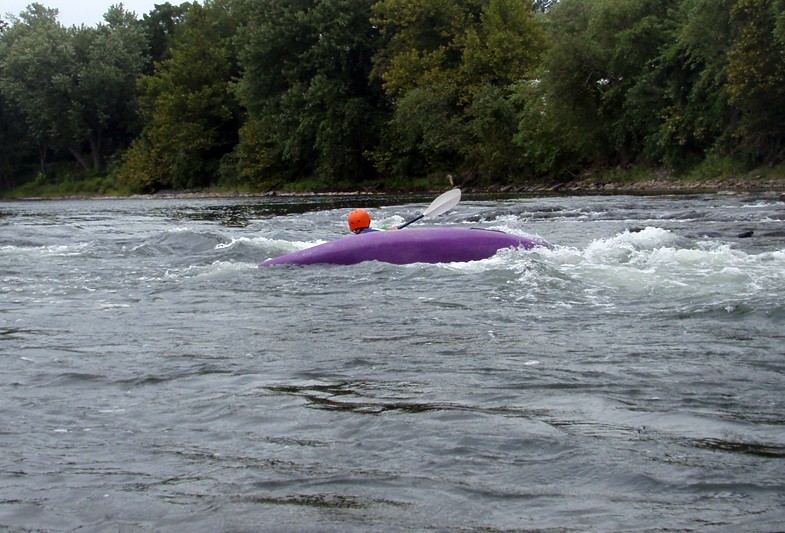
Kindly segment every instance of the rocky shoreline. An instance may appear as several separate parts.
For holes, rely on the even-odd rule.
[[[553,184],[535,184],[522,186],[502,185],[479,187],[457,184],[466,194],[530,194],[534,195],[549,194],[625,194],[648,195],[688,194],[747,194],[758,193],[781,197],[785,202],[785,179],[715,179],[684,181],[656,178],[632,182],[618,182],[589,179]],[[138,198],[179,198],[261,197],[330,196],[353,196],[391,194],[398,194],[411,192],[438,194],[444,190],[420,190],[416,191],[359,189],[348,191],[322,191],[300,192],[273,191],[263,192],[216,192],[194,191],[160,191],[151,195],[137,195]]]
[[[610,195],[625,194],[648,195],[689,194],[751,194],[755,193],[778,197],[785,201],[785,177],[769,178],[760,176],[735,178],[692,180],[680,180],[658,177],[634,181],[616,181],[591,177],[564,182],[545,184],[474,186],[470,184],[455,184],[467,194],[519,194],[523,195],[562,194],[591,194]],[[164,190],[151,194],[139,194],[128,196],[106,196],[76,195],[49,197],[35,197],[17,198],[19,200],[137,199],[150,199],[155,198],[178,199],[265,197],[349,196],[399,194],[407,193],[438,194],[444,190],[415,190],[358,189],[343,191],[311,191],[301,192],[279,191],[253,192],[224,191],[176,190]]]
[[[561,192],[570,191],[579,192],[591,192],[622,193],[626,192],[659,194],[676,193],[697,193],[701,192],[716,193],[745,193],[760,192],[785,193],[785,178],[739,178],[692,180],[688,181],[656,178],[627,183],[595,180],[590,179],[572,182],[557,190]]]

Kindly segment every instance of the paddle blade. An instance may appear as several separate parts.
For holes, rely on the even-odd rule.
[[[461,196],[461,189],[455,188],[444,193],[435,199],[423,213],[423,216],[437,216],[442,214],[453,208],[460,202]]]
[[[459,203],[461,196],[461,192],[459,188],[455,188],[444,193],[435,199],[423,213],[415,218],[397,227],[398,229],[402,229],[426,216],[437,216],[444,213],[454,207]]]

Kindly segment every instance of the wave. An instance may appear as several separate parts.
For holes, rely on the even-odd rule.
[[[197,231],[181,227],[159,233],[148,238],[142,243],[132,247],[130,251],[135,255],[148,256],[177,255],[190,255],[208,252],[215,249],[215,247],[228,239],[220,233],[208,231]]]
[[[559,247],[539,252],[555,264],[567,266],[573,265],[598,270],[613,269],[616,276],[630,275],[652,286],[660,286],[750,284],[759,289],[775,283],[780,284],[785,278],[785,250],[752,254],[733,248],[730,244],[713,241],[695,241],[681,237],[661,228],[649,227],[639,231],[625,231],[611,238],[592,241],[583,251],[573,248]]]
[[[722,316],[741,318],[761,313],[770,319],[781,320],[783,307],[780,301],[785,281],[785,250],[751,253],[736,249],[732,245],[718,241],[688,239],[661,228],[647,227],[640,230],[627,230],[607,238],[594,240],[582,248],[556,245],[525,250],[503,250],[491,258],[478,262],[443,264],[435,267],[474,276],[491,276],[490,282],[514,285],[513,295],[516,300],[549,301],[556,305],[568,307],[589,304],[614,307],[635,303],[642,307],[668,309],[686,315],[712,313]]]
[[[82,255],[94,245],[93,241],[87,242],[78,242],[66,244],[60,244],[42,245],[29,243],[5,245],[0,246],[0,255],[11,257],[17,256],[36,257],[58,257],[77,256]]]
[[[550,249],[538,249],[534,258],[527,260],[544,263],[539,269],[561,280],[570,280],[581,285],[582,291],[614,300],[621,297],[635,297],[648,304],[678,305],[682,310],[705,311],[706,305],[732,312],[744,304],[766,308],[781,307],[776,296],[785,284],[785,250],[754,254],[735,249],[729,244],[713,241],[695,241],[678,236],[667,230],[651,227],[638,231],[626,231],[612,237],[593,241],[583,249],[556,246]]]
[[[207,265],[194,265],[183,268],[173,268],[166,271],[164,278],[168,280],[177,280],[195,278],[213,278],[232,277],[237,274],[250,271],[254,271],[258,268],[256,263],[248,263],[229,261],[215,261]]]
[[[216,250],[228,251],[245,248],[253,248],[256,252],[279,253],[289,253],[327,242],[323,240],[309,241],[293,241],[263,237],[240,237],[238,238],[233,238],[228,241],[215,246]]]

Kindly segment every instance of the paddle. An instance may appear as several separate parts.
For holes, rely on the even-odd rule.
[[[459,203],[461,196],[461,189],[455,188],[442,194],[434,200],[424,212],[411,220],[397,227],[399,230],[427,216],[437,216],[442,214],[454,207]]]

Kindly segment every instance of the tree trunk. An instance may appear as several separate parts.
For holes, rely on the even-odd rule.
[[[10,176],[11,173],[9,169],[11,167],[7,163],[7,161],[2,161],[2,168],[0,168],[0,190],[10,190],[12,186]]]
[[[89,140],[91,151],[93,166],[93,170],[101,170],[103,163],[102,148],[102,135],[100,131],[96,132],[98,133],[94,133],[89,136]]]
[[[89,170],[89,166],[85,157],[77,148],[73,146],[69,146],[69,151],[85,170]]]
[[[45,165],[46,161],[46,154],[47,150],[45,145],[40,145],[40,143],[38,147],[39,148],[39,152],[40,174],[46,174],[46,169]]]

